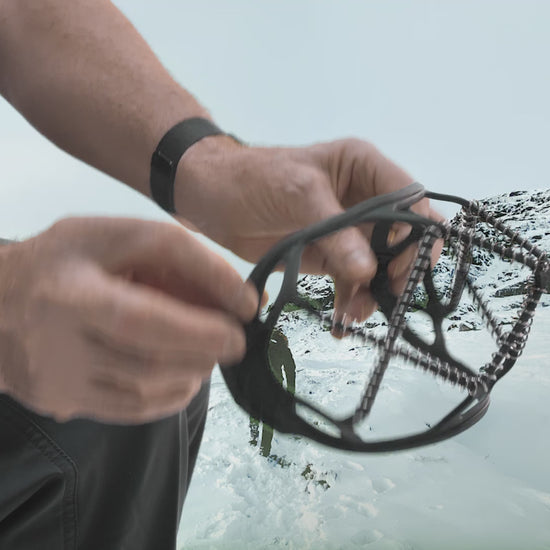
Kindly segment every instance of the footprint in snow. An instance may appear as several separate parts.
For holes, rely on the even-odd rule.
[[[372,484],[373,489],[376,494],[382,494],[394,488],[396,484],[388,478],[384,477],[383,478],[373,479]]]

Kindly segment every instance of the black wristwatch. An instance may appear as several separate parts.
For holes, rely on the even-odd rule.
[[[151,162],[150,185],[153,199],[167,212],[175,213],[174,196],[174,182],[178,163],[187,149],[200,140],[209,136],[224,135],[224,132],[213,123],[205,118],[196,117],[182,121],[171,128],[162,138],[152,156]]]

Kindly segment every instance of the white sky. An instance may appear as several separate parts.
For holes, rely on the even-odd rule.
[[[223,128],[254,144],[300,144],[352,135],[371,140],[431,190],[479,198],[511,190],[549,187],[550,83],[549,69],[550,45],[550,2],[543,0],[462,0],[458,1],[384,0],[280,0],[274,3],[249,0],[169,1],[120,0],[116,2],[142,33],[173,75],[206,105]],[[0,156],[3,166],[0,189],[0,236],[21,237],[46,229],[55,219],[74,214],[106,214],[168,219],[159,209],[133,191],[60,152],[35,131],[0,98]]]

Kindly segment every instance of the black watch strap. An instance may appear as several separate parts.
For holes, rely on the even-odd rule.
[[[197,117],[184,120],[173,127],[163,136],[152,156],[151,163],[150,185],[153,199],[167,212],[175,213],[174,196],[174,182],[177,168],[179,161],[188,148],[198,141],[206,137],[225,134],[215,124],[204,118]]]

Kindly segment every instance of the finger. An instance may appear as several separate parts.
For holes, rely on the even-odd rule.
[[[396,191],[410,185],[414,180],[408,173],[380,152],[377,148],[371,147],[369,159],[366,160],[367,172],[371,173],[372,183],[372,187],[375,195],[380,195]],[[413,261],[416,253],[414,247],[409,247],[393,261],[390,264],[388,271],[390,278],[400,278],[409,268],[410,263]],[[401,243],[409,234],[412,227],[408,224],[404,224],[398,223],[392,227],[393,231],[391,236],[393,242],[388,242],[389,245]],[[429,202],[426,198],[411,206],[411,210],[422,216],[428,216],[429,212]],[[367,193],[371,186],[366,184]]]
[[[367,169],[372,179],[372,188],[374,191],[374,195],[383,195],[403,188],[413,183],[414,179],[402,168],[392,161],[376,148],[371,146],[369,153],[369,157],[366,162]]]
[[[406,287],[407,283],[409,279],[410,269],[400,275],[396,278],[391,280],[390,286],[392,293],[396,296],[400,296],[404,291]]]
[[[418,243],[414,243],[409,246],[395,258],[390,263],[388,267],[388,275],[391,280],[397,279],[409,273],[416,258],[418,251]]]
[[[410,272],[418,251],[418,242],[408,247],[396,258],[391,262],[388,268],[388,273],[391,279],[402,279],[402,277]],[[409,234],[412,228],[409,224],[394,224],[395,231],[392,236],[392,242],[387,244],[397,244],[405,239]],[[434,220],[440,222],[444,222],[444,217],[434,210],[430,208],[428,204],[424,204],[417,207],[422,210],[421,214]],[[434,244],[432,250],[432,265],[435,265],[443,247],[443,239],[438,239]],[[426,206],[429,209],[426,211]]]
[[[368,287],[362,286],[354,297],[350,309],[350,313],[357,322],[363,322],[373,314],[377,309],[378,305],[371,292]]]
[[[363,285],[352,288],[342,285],[336,285],[335,294],[335,319],[341,323],[345,317],[347,322],[363,322],[375,312],[377,308],[377,304],[368,286]]]
[[[352,166],[352,170],[345,172],[347,180],[339,184],[336,192],[343,193],[342,203],[348,206],[377,195],[382,195],[402,189],[413,182],[413,178],[400,167],[386,157],[375,147],[370,144],[354,140],[343,141],[344,146],[341,152],[340,166]],[[389,277],[399,277],[406,272],[415,254],[415,247],[410,247],[390,264]],[[396,245],[407,237],[411,229],[410,225],[404,224],[395,224],[393,234]],[[429,211],[428,200],[423,200],[413,206],[412,210],[425,217]],[[369,237],[373,227],[367,226],[361,228],[364,237]],[[338,276],[342,275],[337,272]]]
[[[91,379],[93,384],[106,385],[119,390],[135,394],[140,400],[153,399],[160,400],[162,396],[170,393],[173,388],[184,388],[189,385],[196,386],[197,380],[201,382],[210,378],[215,362],[202,359],[202,366],[195,366],[191,371],[180,364],[178,370],[171,365],[156,364],[151,368],[138,374],[130,368],[122,369],[114,367],[106,368],[103,365],[95,370]]]
[[[357,227],[349,227],[330,235],[326,236],[307,249],[303,256],[302,270],[311,273],[328,273],[337,279],[341,279],[352,282],[360,282],[369,281],[374,276],[376,269],[376,259],[368,242]],[[312,209],[315,213],[311,223],[339,214],[344,211],[331,191],[327,189],[326,193],[319,193],[315,200],[316,205]]]
[[[185,381],[182,385],[173,384],[154,395],[137,391],[133,388],[123,388],[106,381],[96,380],[94,384],[96,390],[81,402],[79,413],[70,416],[84,416],[107,422],[121,424],[133,424],[153,421],[176,414],[187,407],[191,401],[199,392],[202,386],[202,382],[199,378]]]
[[[92,346],[94,370],[99,376],[116,378],[120,376],[122,380],[131,380],[142,379],[146,381],[174,377],[180,377],[194,375],[205,377],[209,376],[213,367],[217,361],[217,357],[211,353],[209,348],[198,351],[172,351],[161,348],[141,349],[115,342],[109,337],[96,331],[86,331],[85,338]]]
[[[352,281],[369,280],[374,274],[376,267],[376,260],[367,241],[356,228],[346,228],[322,239],[315,244],[319,254],[304,255],[301,268],[303,272],[312,273],[323,272]],[[318,156],[316,161],[321,168],[309,171],[303,171],[292,189],[291,201],[284,201],[288,216],[297,224],[297,228],[320,222],[345,211],[337,196],[336,184],[330,180],[335,178],[326,168],[327,156],[330,156],[330,147],[320,146],[307,149],[307,155],[313,153]],[[298,154],[304,154],[302,149]]]
[[[242,320],[249,320],[254,316],[259,300],[254,288],[250,285],[244,286],[241,277],[225,260],[202,244],[179,225],[168,223],[121,218],[69,218],[56,223],[51,230],[55,232],[64,228],[63,235],[71,234],[73,239],[80,240],[87,257],[94,259],[110,273],[123,276],[158,288],[178,298],[222,309],[237,316]],[[89,238],[92,231],[95,239]]]
[[[341,331],[353,320],[348,314],[353,296],[357,293],[360,284],[350,284],[346,282],[339,281],[338,283],[335,283],[335,296],[334,305],[333,326],[332,335],[338,337],[339,337],[345,333]]]
[[[307,247],[302,256],[301,271],[311,274],[330,274],[333,278],[350,282],[367,282],[371,280],[376,270],[376,258],[365,238],[357,228],[346,228]]]
[[[64,298],[72,309],[76,308],[80,319],[83,319],[86,326],[109,338],[114,342],[144,351],[162,348],[168,352],[199,352],[206,349],[218,358],[225,361],[239,359],[245,352],[245,339],[242,326],[227,314],[218,311],[179,302],[154,289],[134,284],[108,275],[90,266],[89,270],[80,270],[77,279],[79,284],[72,284]]]
[[[253,318],[258,308],[259,298],[256,290],[252,284],[244,282],[236,270],[223,258],[191,236],[181,227],[165,224],[156,229],[156,234],[151,238],[141,242],[141,247],[136,252],[136,260],[140,261],[145,277],[151,276],[151,266],[155,275],[161,278],[161,288],[166,291],[187,302],[218,308],[234,315],[245,322]]]
[[[316,244],[324,258],[324,266],[327,272],[335,278],[350,281],[369,282],[376,272],[376,258],[369,245],[357,228],[348,228],[328,237]]]
[[[186,301],[193,302],[193,297],[199,297],[199,303],[221,309],[235,316],[244,322],[251,320],[258,309],[259,297],[254,285],[248,282],[244,283],[238,272],[223,258],[195,239],[188,239],[185,248],[174,243],[170,257],[174,272],[180,278],[179,285],[183,291]],[[168,265],[166,269],[172,267]]]

